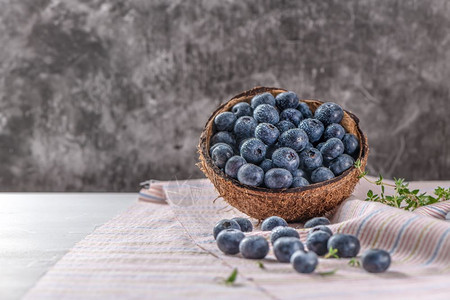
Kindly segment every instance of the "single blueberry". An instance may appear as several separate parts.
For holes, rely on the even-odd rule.
[[[240,183],[252,186],[259,186],[263,183],[264,177],[264,172],[260,167],[253,164],[248,163],[239,168],[238,172],[237,177]]]
[[[212,153],[214,149],[220,146],[225,147],[227,146],[231,148],[231,146],[225,143],[217,143],[213,145],[210,148],[210,156],[212,156]]]
[[[294,177],[292,181],[292,183],[290,188],[294,188],[307,186],[309,185],[309,181],[306,178],[302,177]]]
[[[268,123],[261,123],[256,127],[255,132],[255,137],[259,139],[265,143],[266,145],[270,145],[274,144],[277,140],[280,134],[279,130],[278,129],[275,125]]]
[[[280,237],[274,242],[273,246],[273,250],[274,254],[279,262],[290,262],[290,259],[293,254],[297,251],[304,251],[304,247],[302,242],[301,242],[299,238],[295,237]]]
[[[216,239],[218,235],[222,230],[229,229],[234,229],[241,230],[241,229],[238,223],[235,221],[228,219],[222,219],[214,226],[213,231],[213,235],[215,239]]]
[[[299,159],[298,155],[293,149],[286,147],[282,147],[276,150],[275,150],[272,156],[272,161],[274,166],[280,168],[284,168],[291,172],[293,172],[297,170],[299,166]]]
[[[217,131],[232,131],[235,123],[237,119],[235,115],[233,113],[229,112],[222,112],[215,117],[214,122]]]
[[[279,226],[288,226],[287,222],[282,218],[277,216],[272,216],[264,220],[261,226],[261,230],[264,231],[270,231],[276,227]]]
[[[211,157],[213,161],[213,162],[217,167],[221,168],[225,167],[225,165],[229,158],[233,157],[233,150],[230,145],[219,143],[221,144],[215,144],[219,146],[214,147],[213,151],[211,153]]]
[[[341,174],[346,170],[350,168],[354,165],[354,159],[350,156],[346,154],[343,154],[330,161],[328,168],[337,176]]]
[[[225,169],[224,169],[226,174],[231,177],[237,179],[237,176],[239,168],[243,166],[243,165],[247,163],[245,159],[243,157],[239,156],[233,156],[226,162]]]
[[[224,143],[229,145],[233,148],[236,147],[236,140],[234,134],[228,131],[219,131],[211,137],[211,145],[214,145],[218,143]]]
[[[266,239],[260,236],[247,236],[240,242],[239,249],[241,253],[244,258],[253,259],[262,259],[268,254],[269,250],[269,245]]]
[[[311,172],[311,181],[314,183],[322,182],[333,178],[335,177],[332,171],[329,169],[325,167],[320,167]]]
[[[300,273],[312,273],[315,269],[318,263],[318,259],[316,254],[313,252],[308,252],[306,253],[302,251],[296,251],[291,257],[290,261],[296,271]]]
[[[291,122],[286,120],[282,120],[276,124],[275,125],[279,130],[281,134],[287,131],[287,130],[296,128],[296,126]]]
[[[237,139],[242,140],[248,138],[254,137],[254,131],[258,124],[256,120],[253,117],[249,116],[244,116],[239,118],[236,122],[234,126],[234,133]]]
[[[337,138],[331,138],[322,146],[320,151],[322,154],[323,159],[326,160],[330,161],[335,158],[344,153],[344,146],[341,140]]]
[[[280,120],[286,120],[291,122],[296,126],[298,126],[301,121],[303,120],[303,116],[301,112],[300,111],[293,108],[287,108],[280,113]]]
[[[297,108],[302,114],[304,118],[312,118],[313,116],[313,114],[310,109],[308,105],[304,102],[300,102],[298,107]]]
[[[305,222],[304,227],[305,228],[312,228],[319,225],[329,225],[330,223],[329,219],[325,217],[315,217]]]
[[[240,102],[233,106],[231,110],[235,115],[238,119],[239,118],[243,116],[252,116],[253,114],[253,110],[249,104],[245,102]]]
[[[263,170],[265,173],[271,169],[273,168],[273,163],[271,159],[264,159],[259,165]],[[267,157],[267,154],[266,155]]]
[[[327,244],[328,250],[332,248],[337,250],[337,256],[343,258],[347,258],[356,257],[360,249],[360,243],[356,236],[351,235],[347,234],[335,234],[329,239]]]
[[[300,237],[298,232],[294,228],[285,226],[278,226],[272,229],[270,238],[272,245],[273,245],[278,238],[285,237],[293,237],[299,239]]]
[[[240,242],[246,237],[242,231],[235,229],[226,229],[221,231],[218,235],[216,240],[218,248],[223,252],[227,254],[233,255],[239,253],[239,246]]]
[[[253,230],[253,226],[249,219],[241,217],[233,217],[235,218],[230,219],[235,221],[240,225],[242,233],[243,232],[250,232]]]
[[[314,143],[320,140],[324,131],[324,126],[320,120],[309,118],[302,121],[301,121],[297,128],[299,128],[305,131],[311,143]]]
[[[370,249],[365,252],[362,256],[362,265],[365,270],[371,273],[380,273],[386,271],[389,267],[391,262],[391,258],[389,253],[387,251],[379,249]]]
[[[345,134],[345,129],[339,124],[334,123],[329,125],[325,128],[325,130],[323,136],[324,140],[327,140],[334,137],[342,140]]]
[[[308,142],[308,137],[306,133],[302,129],[296,128],[295,129],[291,129],[281,134],[279,138],[279,142],[281,146],[291,148],[297,152],[301,151],[307,146]]]
[[[309,251],[311,251],[315,253],[319,256],[325,255],[328,252],[327,247],[327,243],[328,241],[331,236],[330,234],[324,231],[318,231],[309,235],[306,241],[306,245]]]
[[[359,144],[358,140],[355,135],[351,134],[352,133],[348,133],[346,134],[345,134],[342,140],[344,147],[344,152],[347,154],[352,155],[356,154],[358,149],[359,149]]]
[[[276,108],[275,107],[268,104],[261,104],[254,110],[253,115],[254,119],[259,123],[266,123],[275,124],[279,122],[279,114]]]
[[[300,162],[300,167],[305,170],[307,171],[311,171],[321,166],[322,166],[323,161],[321,152],[315,148],[309,148],[311,149],[306,149],[301,152],[300,152],[299,156]]]
[[[318,143],[315,148],[319,150],[320,151],[323,146],[325,143],[326,142],[320,142],[322,143]]]
[[[293,178],[291,172],[285,169],[281,168],[273,168],[266,172],[264,178],[264,182],[266,187],[273,189],[283,189],[288,188],[291,186]]]
[[[307,173],[303,170],[299,168],[300,169],[297,169],[293,172],[292,173],[293,177],[302,177],[306,178],[307,177]]]
[[[266,150],[267,146],[260,140],[256,138],[250,138],[241,145],[240,152],[241,155],[247,162],[252,163],[259,163],[263,161],[266,155]]]
[[[333,123],[340,123],[342,119],[344,114],[343,110],[338,104],[331,102],[327,102],[318,107],[315,112],[314,117],[322,122],[325,126],[329,125]]]
[[[258,106],[262,104],[269,104],[267,105],[275,106],[276,102],[274,97],[271,93],[265,92],[267,93],[260,94],[253,97],[251,101],[251,107],[254,109]]]
[[[318,231],[323,231],[329,234],[330,236],[334,234],[333,233],[329,227],[325,225],[317,225],[310,229],[308,233],[308,236]]]
[[[282,110],[289,108],[297,108],[299,104],[299,99],[297,95],[293,92],[291,91],[287,91],[289,92],[284,92],[277,95],[275,99],[276,100],[276,104],[279,109]]]

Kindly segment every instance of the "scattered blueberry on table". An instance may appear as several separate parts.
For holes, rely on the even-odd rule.
[[[358,239],[354,235],[344,234],[336,234],[331,236],[327,244],[328,250],[332,248],[337,250],[336,256],[343,258],[350,258],[355,257],[358,255],[360,248],[360,243]]]
[[[328,102],[321,105],[313,112],[306,102],[299,101],[299,97],[294,92],[288,91],[275,96],[268,92],[256,95],[251,99],[250,103],[242,102],[235,104],[230,110],[217,114],[214,120],[213,133],[210,140],[210,155],[213,163],[227,175],[245,185],[274,189],[301,188],[312,184],[326,181],[340,175],[352,167],[359,153],[359,142],[357,137],[346,130],[341,122],[344,115],[343,109],[336,103]],[[277,170],[281,168],[289,171],[292,176],[283,171]],[[243,167],[244,171],[239,172]]]
[[[293,254],[298,251],[304,251],[304,247],[302,242],[301,242],[299,238],[295,237],[281,237],[277,239],[273,245],[273,249],[275,257],[276,257],[279,262],[289,262]]]
[[[362,265],[365,270],[371,273],[378,273],[386,271],[389,267],[391,262],[391,258],[389,253],[387,251],[379,249],[370,249],[365,252],[362,256]]]
[[[312,228],[316,226],[323,225],[329,225],[330,223],[329,219],[325,217],[316,217],[309,220],[304,224],[304,228]]]
[[[234,229],[241,230],[241,228],[237,222],[233,220],[227,219],[222,219],[214,226],[213,231],[213,235],[215,239],[216,239],[218,235],[222,230],[229,229]]]
[[[235,254],[239,253],[239,247],[240,243],[245,237],[244,233],[240,230],[236,229],[225,229],[220,232],[217,236],[216,242],[219,249],[226,254],[234,255]]]
[[[239,248],[240,252],[244,258],[253,259],[261,259],[265,258],[269,251],[269,245],[267,241],[264,237],[258,236],[246,236],[240,243]]]
[[[288,224],[283,218],[276,216],[271,216],[263,221],[261,226],[261,230],[266,231],[270,231],[274,229],[275,227],[280,226],[284,226],[284,227],[288,226]]]
[[[299,239],[300,237],[298,232],[294,228],[285,226],[278,226],[274,228],[273,228],[271,232],[270,240],[272,244],[273,245],[278,238],[285,237],[294,237]]]
[[[318,264],[318,259],[317,255],[313,252],[309,252],[305,253],[305,252],[299,250],[292,255],[290,261],[296,271],[300,273],[312,273],[315,269]]]

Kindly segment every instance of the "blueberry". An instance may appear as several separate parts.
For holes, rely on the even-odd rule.
[[[325,255],[328,252],[327,247],[327,243],[328,241],[331,236],[330,234],[324,231],[318,231],[309,235],[306,241],[306,245],[309,251],[311,251],[315,253],[319,256]]]
[[[217,131],[232,131],[237,118],[236,117],[233,113],[229,112],[222,112],[215,117],[214,122]]]
[[[222,219],[214,226],[213,231],[214,238],[216,239],[218,235],[222,230],[229,229],[234,229],[241,230],[241,229],[238,223],[235,221],[228,219]]]
[[[244,258],[253,259],[262,259],[268,254],[269,250],[269,245],[266,239],[260,236],[246,236],[241,242],[239,246],[239,249],[241,253]]]
[[[300,163],[300,167],[305,170],[307,171],[311,171],[321,166],[322,166],[323,161],[321,152],[315,148],[309,148],[311,149],[306,149],[302,151],[299,155]]]
[[[252,186],[259,186],[263,183],[264,177],[264,172],[260,167],[253,164],[246,163],[248,164],[243,165],[238,171],[237,177],[240,183]]]
[[[330,236],[334,234],[333,233],[329,227],[324,225],[317,225],[310,229],[309,233],[308,231],[308,236],[318,231],[323,231],[329,234]]]
[[[267,146],[260,140],[256,138],[251,138],[244,142],[240,148],[240,153],[241,155],[247,162],[252,163],[259,163],[263,161],[266,155],[266,150]]]
[[[304,224],[304,228],[312,228],[319,225],[329,225],[330,223],[329,219],[325,217],[316,217],[309,220]]]
[[[339,124],[334,123],[329,125],[325,128],[325,130],[323,136],[324,139],[327,140],[334,137],[342,140],[345,134],[345,129]]]
[[[279,142],[281,146],[286,147],[292,148],[294,150],[298,152],[302,151],[307,145],[308,143],[308,137],[306,133],[302,129],[296,128],[295,129],[291,129],[281,134],[279,138]]]
[[[275,125],[279,130],[281,134],[287,131],[287,130],[296,128],[296,126],[291,122],[286,120],[282,120],[276,124]]]
[[[265,174],[264,179],[265,186],[272,189],[283,189],[288,188],[291,186],[293,178],[291,172],[285,169],[281,168],[274,168],[272,169],[271,169]]]
[[[303,129],[307,135],[311,143],[314,143],[320,140],[324,131],[324,126],[321,121],[315,119],[310,118],[303,120],[298,126],[298,128]]]
[[[239,217],[235,217],[230,220],[236,221],[239,225],[241,229],[242,232],[250,232],[253,230],[253,226],[251,222],[247,218]]]
[[[313,116],[313,114],[310,109],[308,105],[304,102],[300,102],[298,107],[297,108],[302,114],[304,118],[312,118]]]
[[[355,135],[351,134],[352,133],[349,133],[345,134],[342,140],[344,147],[344,151],[346,154],[353,155],[356,153],[359,148],[359,144],[358,140]]]
[[[294,177],[292,181],[292,183],[290,188],[294,188],[307,186],[309,185],[309,181],[306,178],[302,177]]]
[[[294,228],[285,226],[278,226],[272,229],[270,239],[272,244],[274,244],[277,239],[283,237],[293,237],[298,239],[300,238],[299,234]]]
[[[268,104],[261,104],[254,110],[253,115],[254,119],[259,123],[266,123],[275,124],[279,122],[279,114],[276,108],[275,107]]]
[[[282,110],[289,108],[297,108],[299,104],[299,99],[297,95],[293,92],[291,91],[287,91],[289,92],[284,92],[277,95],[275,99],[276,100],[276,104],[279,109]]]
[[[330,161],[329,165],[329,169],[337,176],[341,174],[346,170],[352,167],[354,163],[354,159],[350,156],[346,154],[343,154]]]
[[[299,165],[299,159],[298,155],[293,149],[286,147],[282,147],[276,150],[275,150],[272,156],[272,161],[274,166],[280,168],[284,168],[291,172],[293,172],[297,170]]]
[[[324,160],[328,160],[329,161],[335,158],[344,153],[344,146],[341,140],[337,138],[330,138],[322,147],[320,151],[322,154]]]
[[[233,255],[239,253],[239,246],[240,242],[246,237],[242,231],[235,229],[226,229],[221,231],[218,235],[216,240],[218,248],[223,252],[227,254]]]
[[[315,148],[319,150],[320,151],[323,146],[325,143],[326,142],[320,142],[322,143],[318,143]]]
[[[271,169],[273,168],[273,164],[271,159],[264,159],[260,164],[259,166],[262,168],[265,173]],[[267,154],[266,155],[267,157]]]
[[[389,253],[387,251],[379,249],[370,249],[365,252],[362,256],[362,265],[365,270],[371,273],[378,273],[386,271],[389,267],[391,262],[391,258]]]
[[[355,236],[347,234],[334,234],[328,241],[327,245],[328,249],[332,248],[337,250],[337,255],[342,258],[347,258],[356,257],[360,249],[360,242]]]
[[[268,123],[261,123],[256,127],[255,132],[255,137],[259,139],[265,143],[266,145],[270,145],[274,144],[277,140],[280,134],[279,130],[278,129],[275,125]]]
[[[280,113],[280,120],[286,120],[291,122],[296,126],[298,126],[301,121],[303,120],[303,116],[301,112],[300,111],[293,108],[287,108]]]
[[[320,167],[311,172],[311,181],[314,183],[322,182],[333,178],[335,177],[332,171],[329,169],[325,167]]]
[[[248,138],[254,137],[254,131],[258,124],[256,120],[253,117],[249,116],[244,116],[239,118],[236,122],[234,126],[234,133],[237,139],[242,140]]]
[[[238,119],[239,118],[243,116],[252,116],[253,114],[253,110],[249,104],[245,102],[240,102],[233,106],[231,110],[235,115]]]
[[[277,216],[272,216],[264,220],[261,226],[261,230],[264,231],[270,231],[276,227],[279,226],[288,226],[287,222],[282,218]]]
[[[274,97],[271,93],[265,92],[267,93],[260,94],[253,97],[251,101],[251,107],[254,109],[258,106],[262,104],[269,104],[267,105],[275,106],[276,102]]]
[[[239,156],[232,156],[227,162],[224,169],[226,174],[231,177],[236,179],[237,177],[238,171],[240,167],[247,163],[245,159],[243,157]]]
[[[303,170],[301,169],[297,169],[293,172],[292,173],[293,177],[302,177],[306,178],[307,177],[307,173]]]
[[[221,168],[225,167],[225,165],[229,158],[233,157],[233,150],[230,145],[219,143],[221,144],[215,144],[219,146],[214,147],[213,151],[211,153],[211,157],[213,161],[213,162],[217,167]]]
[[[219,143],[212,145],[210,148],[210,156],[212,156],[212,153],[214,149],[220,146],[225,147],[227,146],[231,148],[231,146],[225,143]]]
[[[338,104],[330,102],[327,102],[318,107],[315,112],[314,117],[322,122],[325,126],[329,125],[333,123],[340,123],[342,119],[344,114],[343,110]]]
[[[299,238],[295,237],[280,237],[274,242],[273,247],[273,251],[276,257],[279,262],[289,262],[292,255],[297,251],[304,251],[304,247],[302,242],[301,242]]]
[[[318,259],[316,254],[313,252],[308,252],[306,253],[302,251],[296,251],[291,257],[290,261],[296,271],[300,273],[312,273],[315,269],[318,263]]]
[[[224,143],[230,145],[231,147],[235,147],[236,145],[236,140],[233,133],[232,133],[228,131],[219,131],[211,137],[211,145],[214,145],[218,143]]]

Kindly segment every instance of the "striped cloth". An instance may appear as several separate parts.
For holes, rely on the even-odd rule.
[[[79,243],[52,268],[27,295],[26,299],[89,299],[93,298],[148,299],[235,299],[239,298],[258,299],[362,299],[388,298],[405,299],[450,299],[450,223],[443,220],[450,209],[450,201],[418,209],[413,213],[404,211],[377,203],[361,201],[368,187],[360,183],[353,195],[342,204],[334,214],[330,228],[335,232],[355,234],[362,242],[362,252],[369,248],[380,248],[391,252],[393,262],[388,272],[380,274],[371,274],[348,265],[348,259],[320,259],[318,268],[314,274],[305,275],[294,272],[290,265],[276,262],[272,250],[262,262],[265,268],[261,268],[255,261],[243,259],[239,256],[226,256],[218,250],[211,233],[212,226],[220,219],[244,215],[221,200],[208,180],[191,180],[183,182],[152,182],[149,189],[142,189],[139,195],[140,201],[125,212],[99,228]],[[239,273],[235,286],[227,286],[221,281],[236,267]],[[424,190],[440,185],[448,188],[449,182],[411,183]],[[299,230],[302,241],[305,241],[307,231],[302,228],[302,224],[289,224]],[[251,233],[268,237],[268,233],[260,231],[254,219],[256,230]],[[318,273],[337,270],[333,275],[323,276]]]

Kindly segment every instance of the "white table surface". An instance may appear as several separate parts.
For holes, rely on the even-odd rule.
[[[124,210],[137,200],[138,193],[0,193],[0,299],[20,299],[38,280],[43,274],[61,258],[64,254],[93,230]]]

